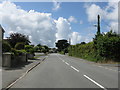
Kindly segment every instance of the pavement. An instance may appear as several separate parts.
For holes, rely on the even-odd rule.
[[[17,67],[11,68],[7,68],[3,67],[2,70],[2,88],[6,88],[7,87],[12,83],[14,82],[27,72],[28,72],[34,68],[35,68],[36,65],[40,64],[45,57],[46,56],[42,56],[44,54],[41,54],[37,53],[37,55],[38,59],[34,60],[28,60],[28,62],[21,65]],[[38,56],[39,54],[40,56]]]
[[[25,76],[21,78],[18,82],[14,83],[14,85],[9,89],[14,88],[78,88],[82,90],[82,89],[97,90],[95,89],[104,90],[118,90],[118,73],[120,73],[116,70],[118,70],[118,67],[112,68],[107,67],[107,68],[103,66],[96,64],[93,62],[88,61],[81,59],[67,56],[58,54],[49,54],[45,61],[41,63],[41,64],[36,67]]]

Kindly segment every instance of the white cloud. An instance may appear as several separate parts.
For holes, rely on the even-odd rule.
[[[113,32],[119,33],[118,30],[118,22],[111,22],[110,25]]]
[[[82,38],[78,32],[72,32],[71,39],[71,44],[73,45],[77,43],[80,43],[81,39]]]
[[[77,23],[77,21],[75,17],[74,16],[70,16],[68,19],[69,22],[72,22]]]
[[[86,8],[86,12],[88,15],[88,20],[89,22],[96,21],[96,18],[98,14],[101,14],[99,15],[104,16],[104,12],[105,13],[101,8],[102,7],[97,6],[99,5],[93,4],[91,5]]]
[[[71,40],[71,44],[73,45],[77,43],[80,43],[82,38],[82,36],[77,32],[72,32],[70,24],[68,20],[62,17],[59,17],[58,20],[55,20],[57,29],[56,37],[56,41],[62,39],[70,40],[69,39]]]
[[[54,47],[54,43],[56,39],[55,33],[56,35],[56,28],[55,23],[53,18],[51,18],[51,14],[49,13],[44,13],[36,12],[33,10],[31,10],[28,12],[17,7],[14,3],[8,2],[4,2],[0,4],[0,15],[2,18],[2,24],[7,26],[8,28],[5,33],[9,34],[11,32],[17,32],[25,34],[30,36],[30,38],[32,42],[32,43],[36,44],[41,43],[41,44],[45,44],[52,47],[53,45]],[[50,41],[52,42],[49,42]]]
[[[52,10],[57,11],[59,9],[60,9],[61,2],[57,2],[56,0],[53,1],[53,6]]]
[[[56,38],[58,40],[63,39],[67,39],[68,41],[69,37],[70,33],[71,33],[71,29],[70,24],[67,20],[67,19],[62,18],[64,17],[59,17],[58,20],[55,20],[57,29]]]
[[[34,11],[35,10],[26,11],[17,6],[13,3],[7,1],[3,1],[5,2],[0,3],[0,21],[2,21],[2,25],[5,26],[5,36],[9,37],[8,36],[9,34],[13,32],[17,32],[22,33],[29,36],[30,41],[34,44],[39,44],[39,43],[47,45],[51,47],[54,47],[55,45],[55,41],[59,40],[60,39],[67,39],[67,41],[70,37],[72,41],[72,44],[76,44],[80,39],[81,36],[76,32],[72,32],[71,27],[71,26],[68,20],[62,17],[59,17],[58,20],[53,19],[51,13],[42,13]]]
[[[106,7],[102,8],[98,5],[94,4],[88,5],[85,6],[87,15],[88,15],[88,20],[89,22],[93,22],[97,21],[97,15],[99,14],[101,16],[101,20],[107,21],[110,23],[108,23],[112,28],[115,32],[116,31],[118,30],[118,27],[115,27],[119,25],[117,25],[118,21],[118,3],[116,2],[108,2],[108,5]]]

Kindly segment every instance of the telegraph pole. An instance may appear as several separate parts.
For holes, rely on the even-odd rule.
[[[98,29],[97,34],[98,35],[100,35],[100,15],[98,15],[98,20],[97,31]]]
[[[69,37],[69,43],[71,46],[71,39]]]

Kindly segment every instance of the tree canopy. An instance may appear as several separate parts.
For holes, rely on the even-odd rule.
[[[20,33],[14,33],[10,34],[10,37],[7,37],[7,40],[13,48],[14,48],[17,43],[20,42],[24,43],[25,45],[29,45],[30,41],[29,41],[28,37]]]
[[[68,41],[63,39],[64,40],[58,40],[57,44],[56,42],[56,46],[58,49],[58,51],[61,51],[66,49],[69,45]]]

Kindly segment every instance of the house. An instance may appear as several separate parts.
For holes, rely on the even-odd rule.
[[[0,39],[3,39],[4,35],[4,31],[5,32],[1,25],[0,26]]]
[[[1,25],[0,26],[0,68],[2,65],[2,41],[4,36],[4,32],[5,32]]]

